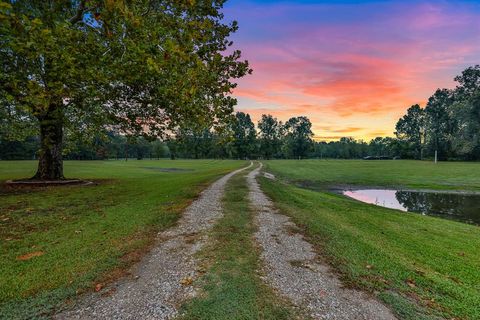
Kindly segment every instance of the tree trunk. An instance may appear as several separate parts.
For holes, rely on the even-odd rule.
[[[50,110],[44,115],[38,118],[40,123],[40,140],[41,146],[39,156],[38,169],[33,179],[42,180],[59,180],[64,179],[63,170],[63,160],[62,156],[63,144],[63,124],[60,116],[58,115],[60,110],[56,108],[50,108]]]

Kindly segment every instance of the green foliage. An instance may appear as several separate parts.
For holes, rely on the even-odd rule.
[[[270,115],[262,115],[261,119],[258,123],[259,135],[258,140],[259,138],[260,153],[264,159],[269,159],[274,156],[278,156],[281,146],[284,133],[284,128],[282,122]]]
[[[285,124],[285,152],[289,157],[298,158],[305,158],[307,154],[311,149],[313,145],[313,133],[311,130],[312,125],[310,121],[307,117],[302,116],[290,118]]]
[[[414,157],[417,159],[421,159],[422,155],[422,145],[424,141],[425,127],[425,114],[423,109],[417,104],[412,106],[407,110],[407,114],[397,122],[396,126],[396,130],[395,135],[401,140],[408,142],[414,152]]]
[[[235,124],[238,135],[234,136],[233,123],[220,129],[204,128],[197,126],[190,126],[186,128],[181,128],[175,131],[175,136],[165,142],[158,140],[150,141],[142,137],[126,136],[110,131],[105,134],[98,134],[87,142],[72,140],[68,140],[63,153],[65,159],[81,160],[158,157],[189,158],[217,158],[221,159],[238,158],[238,151],[247,152],[249,158],[284,158],[293,157],[288,148],[284,125],[270,115],[263,115],[258,124],[258,137],[250,134],[245,137],[245,129]],[[314,142],[314,147],[308,151],[308,157],[323,158],[361,158],[367,156],[383,156],[409,158],[409,145],[404,141],[388,137],[378,137],[367,143],[361,140],[345,137],[337,141],[327,142]],[[16,141],[12,142],[0,139],[0,153],[3,159],[32,159],[36,154],[35,149],[38,149],[38,142],[36,137],[30,137],[28,141]],[[248,132],[253,132],[251,122],[247,122]]]
[[[213,132],[209,129],[195,129],[195,127],[190,127],[188,128],[182,128],[177,131],[176,136],[176,142],[178,146],[180,152],[184,155],[191,155],[195,159],[211,157],[212,153],[212,147],[214,143],[215,136]]]
[[[241,159],[251,158],[256,152],[256,133],[255,126],[251,119],[249,114],[246,114],[242,112],[237,112],[234,119],[231,121],[230,128],[232,135],[233,140],[231,145],[232,149],[232,154],[234,158]]]
[[[249,71],[247,62],[239,62],[240,53],[222,54],[231,43],[226,38],[237,29],[236,22],[228,25],[221,23],[223,16],[219,11],[224,1],[132,1],[98,1],[47,1],[43,2],[15,1],[2,2],[1,30],[3,38],[0,49],[3,65],[0,90],[7,101],[1,107],[24,111],[38,118],[44,113],[49,112],[54,104],[61,109],[60,115],[67,126],[86,134],[91,126],[119,125],[124,131],[140,133],[147,127],[152,134],[163,134],[165,130],[186,122],[211,122],[212,118],[222,119],[231,112],[235,100],[228,95],[235,85],[229,79],[240,77]]]
[[[139,159],[150,158],[162,158],[169,157],[170,153],[167,144],[157,139],[151,141],[142,137],[126,137],[110,131],[105,134],[100,134],[93,137],[89,142],[70,140],[63,149],[63,158],[71,160],[97,160],[131,158]],[[29,160],[38,158],[39,141],[38,137],[29,137],[24,141],[12,141],[0,139],[0,160]]]
[[[0,130],[14,137],[23,127],[41,127],[41,165],[61,167],[62,130],[66,128],[66,136],[72,139],[88,139],[102,130],[113,127],[129,135],[164,136],[171,130],[194,123],[208,126],[222,123],[232,112],[236,100],[229,94],[236,85],[232,80],[249,73],[248,62],[240,60],[240,51],[232,50],[228,37],[239,28],[236,22],[224,24],[221,9],[225,0],[205,1],[177,1],[159,0],[111,1],[105,0],[53,1],[1,0],[0,5],[0,61],[0,114],[9,119],[0,121]]]
[[[455,80],[458,84],[454,90],[444,89],[438,89],[430,98],[424,110],[416,105],[407,110],[407,114],[396,123],[397,137],[401,140],[409,143],[411,148],[415,151],[415,157],[419,158],[424,150],[432,157],[436,150],[440,158],[446,159],[451,158],[460,158],[468,160],[480,159],[480,65],[465,69]]]
[[[373,139],[368,143],[362,140],[356,140],[352,138],[344,137],[337,141],[325,142],[315,142],[314,150],[310,155],[311,157],[323,159],[360,159],[369,156],[375,157],[402,158],[409,158],[410,154],[409,146],[407,142],[391,137],[377,137]]]
[[[38,149],[39,145],[38,139],[34,137],[29,137],[22,141],[13,141],[0,139],[0,160],[23,160],[27,159],[31,160],[36,158],[36,153]]]
[[[165,143],[158,140],[154,140],[156,141],[152,142],[152,155],[158,159],[168,156],[169,152],[168,147]]]
[[[452,103],[452,94],[450,90],[446,89],[438,89],[430,98],[425,108],[426,130],[426,143],[431,155],[437,150],[439,158],[445,159],[452,155],[451,143],[456,125],[450,113],[449,109]]]
[[[454,101],[449,109],[455,120],[455,129],[453,133],[453,149],[459,154],[468,159],[480,159],[480,66],[478,66],[468,68],[461,73],[463,74],[454,79],[459,83],[453,94]]]

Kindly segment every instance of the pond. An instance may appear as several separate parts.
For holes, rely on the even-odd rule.
[[[411,191],[384,189],[365,189],[363,190],[346,190],[341,193],[346,196],[367,203],[389,208],[445,218],[473,224],[480,225],[480,194],[472,194],[448,192],[415,191]]]

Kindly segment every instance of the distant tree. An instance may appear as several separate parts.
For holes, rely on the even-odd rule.
[[[452,94],[450,90],[446,89],[438,89],[429,99],[425,109],[426,142],[429,149],[432,154],[437,150],[439,158],[447,158],[450,154],[450,141],[455,130],[454,121],[450,114],[450,109],[452,102]]]
[[[407,110],[407,114],[400,119],[399,120],[396,125],[396,131],[395,133],[398,138],[409,143],[411,148],[414,152],[414,157],[418,159],[422,158],[422,151],[424,139],[425,131],[425,113],[423,109],[417,104],[412,106]]]
[[[164,157],[167,156],[168,152],[168,146],[163,142],[158,139],[156,139],[156,140],[152,142],[152,154],[153,154],[155,158],[159,159]]]
[[[453,92],[453,97],[454,101],[451,106],[451,111],[456,123],[456,127],[453,136],[452,144],[455,151],[458,155],[468,159],[480,159],[480,66],[478,66],[468,68],[463,71],[461,75],[454,78],[459,84]]]
[[[255,152],[256,146],[256,132],[254,124],[251,119],[249,114],[241,112],[236,112],[235,117],[231,123],[231,130],[233,134],[233,143],[232,141],[233,155],[234,157],[240,159],[251,158]]]
[[[179,150],[185,158],[193,158],[197,159],[202,158],[206,158],[211,155],[213,139],[213,135],[209,128],[203,128],[196,126],[191,126],[187,128],[182,128],[178,130],[176,135],[176,139],[179,145]]]
[[[131,145],[131,149],[133,153],[134,157],[136,157],[137,160],[141,160],[145,158],[151,158],[152,145],[151,144],[148,140],[141,136],[139,137],[135,137],[132,142]]]
[[[369,146],[369,155],[378,156],[384,156],[391,157],[400,156],[401,158],[402,152],[399,148],[399,140],[391,137],[376,137],[370,141]]]
[[[304,116],[290,118],[286,123],[284,127],[286,132],[285,139],[285,145],[286,153],[291,157],[297,159],[305,158],[313,146],[313,133],[311,129],[312,125],[309,119]]]
[[[458,84],[455,90],[455,99],[460,99],[477,94],[480,87],[480,65],[476,65],[472,67],[469,67],[463,71],[462,71],[461,75],[456,76],[454,79]]]
[[[356,157],[355,156],[355,150],[356,141],[351,137],[341,137],[338,144],[339,150],[339,157],[342,158],[347,159]]]
[[[263,157],[268,160],[273,156],[281,152],[282,134],[282,130],[283,124],[271,115],[262,115],[261,119],[258,123],[260,152]]]
[[[0,160],[22,160],[26,159],[31,160],[36,158],[36,151],[38,150],[39,142],[37,137],[28,137],[19,141],[12,141],[8,139],[0,139]]]
[[[221,9],[225,0],[200,1],[137,0],[133,1],[87,0],[32,1],[25,0],[0,0],[0,115],[8,117],[8,121],[0,121],[0,131],[18,131],[22,128],[35,128],[40,137],[39,163],[35,179],[63,179],[63,166],[62,155],[66,130],[72,132],[69,136],[84,136],[114,127],[128,135],[149,134],[153,136],[161,136],[185,123],[222,122],[231,114],[236,101],[230,94],[235,85],[230,79],[242,77],[249,72],[248,64],[240,59],[240,51],[227,50],[231,43],[227,38],[238,29],[236,22],[224,25]]]
[[[168,138],[166,141],[166,143],[168,147],[170,158],[171,160],[175,160],[178,156],[179,142],[173,138]]]
[[[109,138],[108,150],[109,158],[114,158],[118,160],[119,159],[123,158],[125,155],[126,137],[115,132],[111,131],[110,130],[107,134]]]
[[[386,156],[387,154],[388,146],[386,142],[383,137],[377,137],[373,139],[372,139],[369,144],[369,155],[374,156]]]
[[[230,125],[223,127],[217,127],[213,133],[212,138],[211,145],[211,149],[210,151],[213,158],[217,158],[224,159],[233,157],[233,136]]]
[[[325,141],[322,141],[318,142],[314,142],[314,148],[313,146],[314,152],[314,154],[313,154],[315,158],[323,159],[328,157],[327,152],[328,146],[326,142]]]

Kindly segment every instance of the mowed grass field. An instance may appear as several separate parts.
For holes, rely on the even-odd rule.
[[[414,161],[374,161],[306,160],[302,161],[265,161],[267,171],[277,175],[277,182],[261,178],[262,187],[282,212],[288,215],[303,228],[307,237],[316,247],[320,255],[340,274],[346,285],[370,291],[385,302],[403,319],[430,319],[439,317],[449,319],[480,319],[480,227],[442,219],[398,211],[361,203],[328,191],[330,187],[342,185],[385,186],[438,189],[475,190],[480,189],[480,163],[437,163]]]
[[[439,162],[435,164],[429,161],[397,160],[380,161],[376,160],[304,160],[300,161],[292,160],[274,160],[265,162],[272,171],[291,182],[309,184],[315,187],[324,188],[346,185],[407,187],[412,188],[466,190],[480,190],[480,163],[470,162]]]
[[[80,293],[97,288],[124,274],[125,268],[137,261],[153,242],[157,232],[174,224],[182,211],[209,183],[232,170],[247,165],[245,161],[184,160],[136,161],[65,161],[65,175],[69,178],[93,179],[97,184],[89,186],[75,186],[53,187],[34,190],[16,190],[0,189],[0,318],[7,319],[47,317],[58,305]],[[0,183],[8,179],[25,178],[33,175],[36,165],[34,161],[0,161]]]

